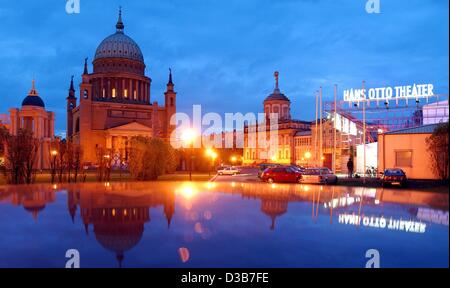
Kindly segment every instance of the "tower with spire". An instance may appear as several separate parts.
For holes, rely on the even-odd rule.
[[[74,129],[73,117],[69,117],[69,115],[73,115],[72,114],[73,109],[76,107],[77,97],[76,99],[75,94],[74,84],[73,82],[74,76],[71,76],[71,78],[68,95],[66,99],[67,105],[67,112],[68,118],[67,116],[67,120],[66,135],[68,140],[72,137]]]
[[[165,101],[166,121],[166,129],[165,133],[169,138],[174,128],[175,130],[175,126],[170,124],[170,121],[172,117],[176,114],[176,98],[177,94],[174,90],[174,85],[172,77],[172,70],[173,69],[169,68],[169,77],[167,85],[166,92],[164,93],[165,97]]]

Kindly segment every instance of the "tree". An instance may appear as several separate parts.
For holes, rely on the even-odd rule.
[[[443,180],[447,180],[449,177],[449,123],[447,122],[438,125],[435,129],[431,136],[426,139],[426,143],[430,154],[431,165],[432,169],[436,176]]]
[[[24,159],[25,159],[24,163],[25,171],[25,182],[30,185],[33,181],[33,176],[35,171],[34,168],[38,153],[40,145],[41,144],[39,140],[33,137],[33,136],[30,132],[30,135],[24,139],[23,148],[22,152],[24,155]]]
[[[9,181],[14,184],[25,183],[31,183],[34,170],[34,166],[40,144],[38,140],[33,137],[33,133],[31,131],[24,129],[19,129],[16,136],[7,134],[5,142],[6,144],[6,154],[8,169],[11,172]]]
[[[129,161],[129,169],[132,177],[137,180],[156,180],[161,175],[168,171],[174,171],[177,164],[177,159],[176,152],[169,144],[158,138],[152,138],[140,136],[136,136],[131,139],[131,145]]]

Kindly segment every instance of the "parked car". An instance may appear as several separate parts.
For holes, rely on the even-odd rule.
[[[268,163],[262,163],[258,165],[259,170],[258,171],[258,178],[262,179],[261,178],[262,174],[267,168],[277,167],[280,167],[281,166],[280,164]]]
[[[238,168],[234,167],[226,167],[219,169],[217,173],[219,174],[217,175],[236,175],[240,173],[240,170]]]
[[[303,173],[305,170],[305,168],[301,166],[293,165],[289,166],[290,168],[299,172],[299,173]]]
[[[338,180],[337,176],[328,168],[306,168],[303,173],[302,176],[301,183],[306,183],[325,184],[336,184]]]
[[[381,176],[382,186],[384,187],[388,185],[398,185],[402,187],[405,187],[407,183],[407,179],[406,174],[402,169],[392,168],[394,169],[385,169]]]
[[[302,174],[295,170],[289,167],[284,167],[280,166],[278,167],[274,167],[268,168],[263,172],[261,176],[261,180],[269,183],[280,182],[299,183],[302,177]]]

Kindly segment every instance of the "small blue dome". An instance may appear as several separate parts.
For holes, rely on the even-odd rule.
[[[43,101],[39,96],[35,95],[28,95],[22,102],[22,106],[35,106],[45,108],[45,105]]]
[[[39,96],[37,91],[35,87],[35,81],[33,78],[32,83],[32,87],[30,91],[23,101],[22,102],[22,106],[33,106],[45,108],[45,105],[43,101]]]

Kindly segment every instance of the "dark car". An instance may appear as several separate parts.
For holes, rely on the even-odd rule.
[[[278,167],[282,166],[280,164],[268,163],[262,163],[258,165],[258,178],[262,179],[261,178],[261,176],[264,171],[268,168]]]
[[[262,181],[264,181],[270,183],[279,182],[300,183],[302,176],[302,174],[295,170],[289,167],[271,167],[273,168],[268,168],[262,173],[261,177]]]
[[[398,185],[402,187],[405,187],[407,183],[407,179],[406,174],[402,169],[385,169],[383,173],[381,178],[382,182],[382,186],[384,187],[388,185]]]

